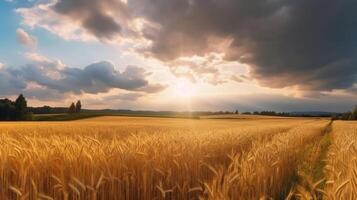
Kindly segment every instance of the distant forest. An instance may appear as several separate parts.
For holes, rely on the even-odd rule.
[[[73,101],[69,107],[52,107],[45,105],[47,106],[37,107],[30,107],[28,108],[29,112],[33,113],[34,114],[55,114],[72,113],[77,113],[82,112],[82,108],[81,101],[77,101],[76,105]]]
[[[298,117],[330,117],[335,120],[339,119],[342,120],[357,120],[357,105],[351,112],[340,113],[318,112],[285,112],[265,111],[245,112],[241,113],[237,110],[233,111],[203,112],[185,112],[163,111],[145,111],[123,110],[114,110],[110,109],[96,110],[82,109],[81,101],[71,103],[69,107],[52,107],[48,106],[36,107],[28,107],[26,99],[21,93],[14,102],[8,99],[0,99],[0,121],[18,121],[33,120],[33,114],[39,115],[40,114],[66,114],[64,113],[73,114],[77,113],[98,114],[104,115],[108,114],[127,115],[150,116],[170,116],[168,117],[186,116],[197,117],[205,115],[214,115],[237,114],[254,115],[275,116]]]

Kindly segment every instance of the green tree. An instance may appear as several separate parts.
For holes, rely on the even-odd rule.
[[[76,113],[80,113],[81,112],[82,104],[81,106],[81,102],[79,99],[76,104]]]
[[[11,100],[7,99],[0,99],[0,120],[14,120],[16,116],[15,117],[16,109],[14,104]]]
[[[16,100],[15,102],[15,106],[17,110],[22,111],[26,111],[27,107],[27,102],[25,98],[21,93]]]
[[[72,102],[68,110],[68,113],[75,113],[76,111],[76,107],[74,103]]]
[[[27,102],[25,98],[21,93],[16,100],[15,103],[15,118],[18,120],[24,120],[28,117],[26,116],[28,112],[27,111]]]

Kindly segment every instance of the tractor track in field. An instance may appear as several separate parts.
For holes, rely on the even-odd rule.
[[[316,200],[323,199],[323,193],[321,192],[324,188],[326,183],[324,171],[326,164],[326,159],[329,148],[332,142],[331,134],[333,122],[332,119],[321,132],[321,137],[320,135],[319,140],[310,144],[307,144],[301,154],[301,159],[300,163],[297,167],[296,177],[293,178],[295,181],[291,188],[291,193],[287,197],[283,198],[287,200],[292,199],[296,199],[301,194],[306,192],[310,194],[312,199]]]

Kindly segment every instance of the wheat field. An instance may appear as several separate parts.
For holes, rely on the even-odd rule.
[[[238,199],[312,199],[316,198],[335,199],[356,199],[357,168],[355,139],[357,139],[357,123],[345,122],[335,122],[331,125],[329,119],[312,119],[304,118],[286,119],[282,118],[260,119],[182,119],[135,117],[101,117],[91,119],[68,122],[0,122],[0,199],[59,199],[63,200],[128,199]],[[323,177],[324,187],[319,187],[317,192],[306,187],[301,173],[305,166],[314,166],[317,160],[323,160]],[[321,159],[321,145],[326,135],[332,136],[332,143],[326,151],[326,158]],[[317,196],[313,193],[322,193]]]

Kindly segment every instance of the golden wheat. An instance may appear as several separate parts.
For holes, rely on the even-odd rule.
[[[105,117],[74,122],[32,123],[0,123],[0,199],[167,199],[189,199],[222,197],[233,198],[245,195],[246,199],[264,196],[277,197],[278,193],[284,190],[283,185],[288,183],[293,174],[297,149],[315,138],[327,121],[323,120],[290,119],[238,120],[220,120],[206,119],[202,120],[116,117]]]
[[[231,164],[226,168],[217,170],[213,179],[206,187],[208,192],[207,196],[211,199],[252,199],[269,198],[280,199],[289,195],[289,190],[297,170],[299,152],[303,150],[305,145],[309,143],[319,136],[326,125],[326,121],[316,121],[318,122],[301,125],[286,132],[282,132],[273,136],[270,140],[255,140],[251,149],[246,152],[240,154],[236,154],[231,157]]]

